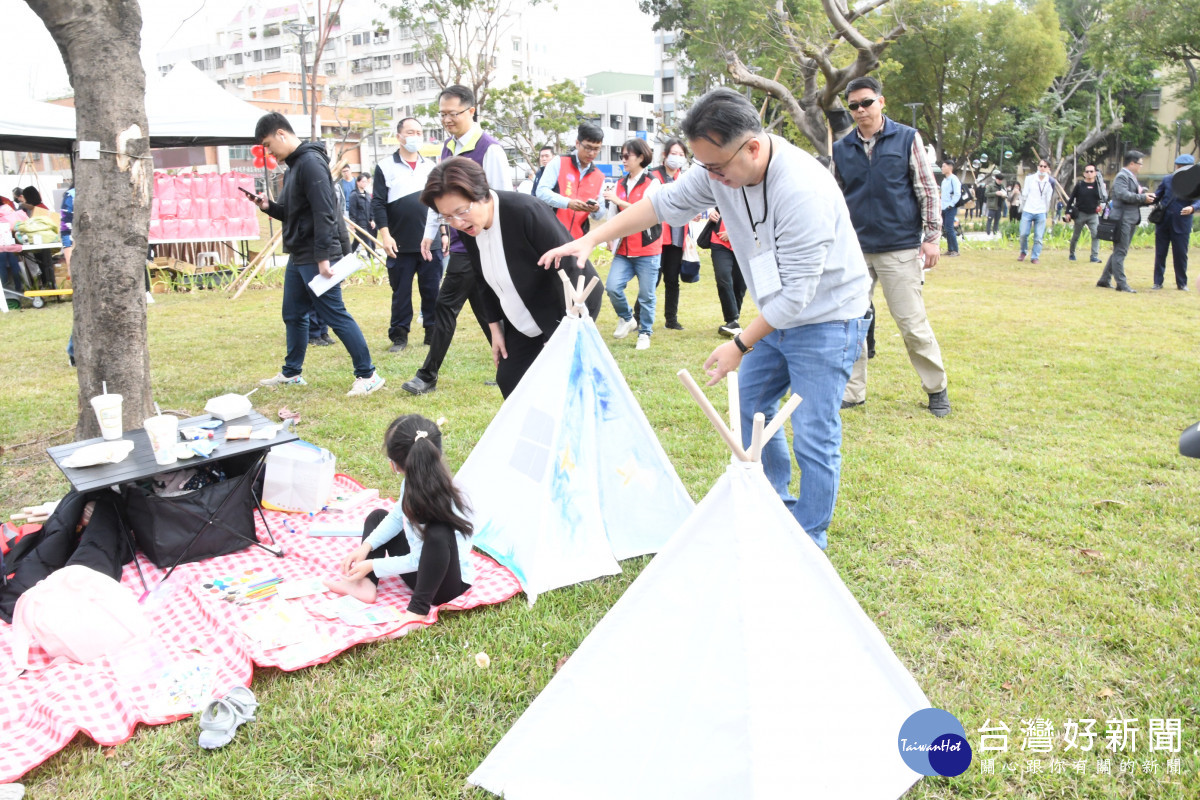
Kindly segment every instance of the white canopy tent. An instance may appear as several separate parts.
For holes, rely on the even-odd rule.
[[[146,108],[152,148],[222,145],[254,144],[254,129],[257,121],[265,111],[236,97],[219,86],[188,62],[181,62],[165,77],[147,75]],[[14,98],[5,101],[5,113],[0,119],[0,149],[52,153],[70,153],[76,137],[75,108]],[[287,115],[298,136],[306,138],[311,130],[310,119],[302,115]]]

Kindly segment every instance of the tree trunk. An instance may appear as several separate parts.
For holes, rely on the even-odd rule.
[[[145,76],[139,55],[142,20],[138,0],[26,0],[30,8],[40,17],[60,50],[75,93],[77,140],[100,142],[100,160],[75,160],[76,191],[72,269],[75,350],[78,367],[79,439],[100,435],[98,425],[88,400],[102,391],[102,381],[106,381],[109,392],[122,394],[124,430],[138,429],[152,412],[144,278],[146,263],[152,171],[145,106]]]

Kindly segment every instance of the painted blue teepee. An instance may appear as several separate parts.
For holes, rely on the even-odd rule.
[[[476,530],[472,542],[515,573],[531,603],[540,592],[620,572],[619,560],[658,551],[693,510],[692,502],[591,319],[579,310],[589,289],[567,287],[569,312],[513,393],[509,396],[455,478],[469,498]]]

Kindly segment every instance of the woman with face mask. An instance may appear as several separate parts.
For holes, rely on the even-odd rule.
[[[687,226],[664,227],[660,277],[666,286],[664,309],[666,329],[682,330],[683,326],[678,322],[678,310],[680,273]],[[676,137],[666,141],[663,146],[663,163],[649,171],[663,184],[668,184],[677,179],[688,162],[688,153],[684,142]]]
[[[392,289],[391,313],[388,334],[391,344],[389,352],[398,353],[406,349],[413,316],[412,299],[412,281],[416,275],[420,295],[425,344],[429,342],[434,321],[434,309],[442,276],[442,247],[431,248],[432,260],[425,261],[420,251],[427,211],[420,201],[420,194],[434,165],[433,160],[422,157],[419,152],[424,140],[418,119],[407,117],[398,123],[397,134],[402,146],[391,156],[382,160],[375,168],[371,211],[379,239],[386,252],[389,283]]]

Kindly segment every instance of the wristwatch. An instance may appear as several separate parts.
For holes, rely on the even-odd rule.
[[[734,336],[733,342],[744,356],[755,348],[752,346],[747,346],[741,339],[740,333]]]

